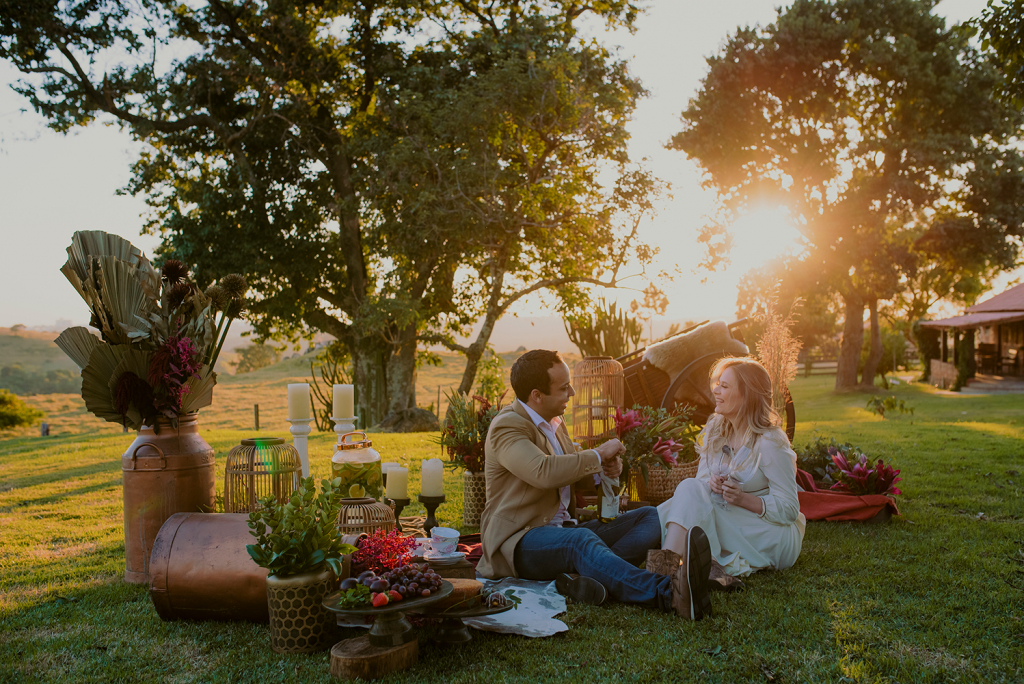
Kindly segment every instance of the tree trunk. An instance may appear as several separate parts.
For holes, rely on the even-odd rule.
[[[868,303],[870,318],[870,347],[861,378],[861,385],[868,388],[874,388],[874,377],[877,372],[883,353],[877,303],[877,299],[871,298]]]
[[[415,389],[416,375],[417,330],[415,325],[411,324],[402,331],[398,348],[395,353],[389,355],[387,373],[388,398],[387,415],[397,413],[416,406],[416,393]]]
[[[473,387],[480,360],[485,352],[498,317],[489,310],[476,339],[466,350],[466,367],[458,391],[464,394],[469,394]]]
[[[842,340],[838,362],[835,389],[851,388],[857,386],[857,370],[863,342],[863,317],[864,303],[858,294],[854,293],[842,294],[845,308],[845,317]]]
[[[387,353],[383,341],[378,337],[358,339],[351,347],[353,370],[353,382],[355,386],[355,397],[356,413],[359,419],[357,426],[361,430],[376,425],[384,418],[389,406],[387,375]]]

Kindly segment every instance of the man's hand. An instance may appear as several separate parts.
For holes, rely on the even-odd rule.
[[[601,459],[601,464],[605,475],[612,480],[621,476],[622,464],[619,456],[624,453],[625,449],[621,442],[618,439],[614,438],[595,448]]]

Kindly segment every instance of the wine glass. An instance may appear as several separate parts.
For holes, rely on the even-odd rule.
[[[731,472],[732,450],[729,445],[723,445],[721,452],[713,452],[709,459],[709,472],[713,477],[724,478],[728,477]],[[729,506],[721,494],[717,493],[712,490],[710,493],[711,500],[716,505],[724,508]]]

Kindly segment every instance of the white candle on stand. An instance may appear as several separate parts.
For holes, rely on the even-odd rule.
[[[421,495],[433,497],[443,496],[444,492],[443,487],[443,465],[440,459],[435,458],[423,461],[421,476]]]
[[[309,387],[308,383],[297,383],[288,385],[288,420],[294,420],[311,419],[311,407]]]
[[[408,499],[408,468],[397,466],[396,464],[389,468],[386,489],[386,497],[390,499]]]
[[[333,384],[333,407],[334,417],[339,419],[350,418],[354,416],[354,387],[350,384]]]

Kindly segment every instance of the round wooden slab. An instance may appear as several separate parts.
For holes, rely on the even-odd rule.
[[[333,646],[330,653],[330,671],[332,676],[343,679],[353,680],[358,678],[363,680],[380,679],[393,672],[409,668],[418,661],[418,641],[413,640],[399,646],[391,647],[377,647],[370,644],[368,636],[344,640]]]

